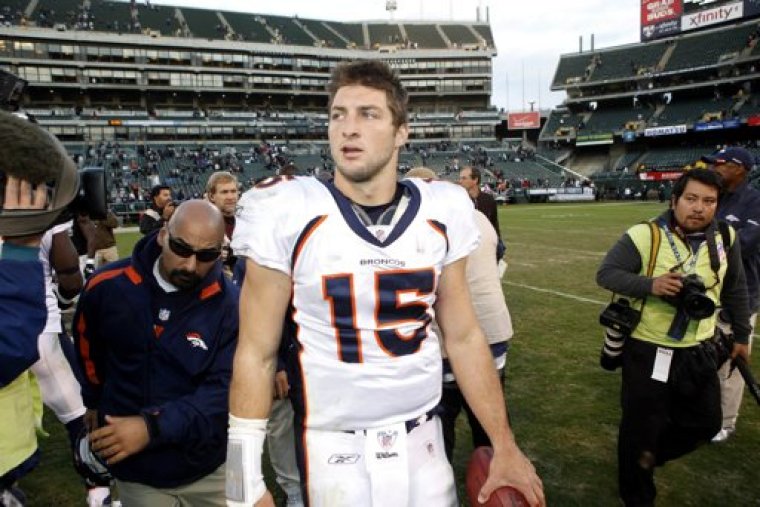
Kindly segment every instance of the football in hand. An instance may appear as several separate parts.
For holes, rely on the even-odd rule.
[[[490,463],[493,456],[493,449],[490,447],[479,447],[473,452],[468,465],[466,476],[466,489],[469,501],[471,506],[476,507],[482,505],[488,507],[529,507],[528,502],[520,491],[510,486],[506,486],[496,489],[485,504],[478,503],[478,495],[487,478],[490,467]]]

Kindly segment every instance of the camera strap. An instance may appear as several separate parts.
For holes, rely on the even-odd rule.
[[[647,265],[646,276],[651,277],[654,271],[656,265],[656,261],[661,242],[661,236],[660,229],[657,223],[652,221],[645,222],[650,228],[651,237],[649,257]],[[646,296],[641,300],[641,304],[639,311],[643,310],[647,298]],[[615,301],[616,294],[614,292],[611,296],[611,302]]]

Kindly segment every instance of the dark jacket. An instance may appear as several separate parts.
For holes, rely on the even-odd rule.
[[[173,487],[193,482],[212,472],[225,461],[228,414],[228,395],[232,364],[238,329],[238,289],[225,279],[218,262],[196,290],[166,293],[158,286],[153,274],[153,265],[161,252],[154,233],[137,242],[132,258],[116,262],[97,272],[90,278],[80,298],[75,316],[75,340],[80,363],[86,378],[83,394],[86,407],[97,409],[102,422],[106,414],[120,416],[154,414],[158,432],[151,431],[151,441],[146,449],[111,467],[114,477],[155,487]]]
[[[486,216],[496,231],[498,237],[501,238],[501,233],[498,220],[498,215],[497,204],[493,196],[487,193],[480,191],[478,195],[474,200],[475,208]]]
[[[10,383],[39,359],[37,340],[47,320],[47,308],[45,302],[45,289],[42,265],[39,260],[39,249],[13,246],[6,243],[0,246],[0,253],[3,257],[0,261],[0,388]]]
[[[162,217],[163,210],[155,208],[151,206],[143,214],[140,219],[139,226],[139,230],[143,235],[147,235],[161,228],[164,224],[164,220]]]
[[[741,244],[742,257],[749,296],[749,307],[752,312],[756,312],[760,306],[760,192],[745,182],[737,188],[734,192],[725,194],[721,200],[716,214],[716,218],[722,219],[734,227],[738,234]]]

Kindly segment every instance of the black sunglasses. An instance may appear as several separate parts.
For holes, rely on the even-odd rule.
[[[168,244],[171,251],[180,257],[184,258],[188,258],[194,255],[199,262],[210,262],[216,260],[221,254],[221,248],[212,248],[196,250],[180,240],[173,237],[169,233],[168,238]]]

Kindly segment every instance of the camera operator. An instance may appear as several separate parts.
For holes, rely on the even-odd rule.
[[[674,186],[669,210],[655,220],[656,229],[646,223],[632,226],[606,255],[597,273],[597,284],[618,294],[634,299],[633,307],[640,312],[640,320],[632,325],[622,347],[621,418],[618,445],[619,493],[626,506],[653,505],[656,494],[654,468],[688,453],[709,440],[721,428],[721,400],[715,353],[711,341],[716,326],[715,306],[720,305],[733,326],[736,343],[730,355],[747,357],[747,346],[750,329],[748,299],[740,245],[734,230],[714,219],[722,188],[720,176],[710,170],[694,169],[683,174]]]
[[[6,503],[17,502],[23,497],[14,486],[15,481],[30,471],[39,461],[35,433],[36,417],[32,386],[27,370],[37,363],[41,356],[38,346],[38,337],[45,327],[48,316],[43,266],[40,261],[40,243],[44,233],[77,195],[78,184],[77,169],[61,145],[53,136],[26,120],[0,111],[0,195],[2,202],[0,213],[0,235],[3,239],[0,261],[0,415],[0,485],[0,495]]]

